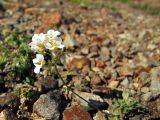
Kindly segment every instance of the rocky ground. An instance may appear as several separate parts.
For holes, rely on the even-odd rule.
[[[160,4],[159,0],[111,0],[37,0],[1,0],[0,3],[0,57],[0,119],[5,120],[26,120],[30,119],[37,120],[85,120],[127,119],[132,120],[156,120],[160,119],[160,33]],[[31,41],[31,37],[35,33],[45,32],[49,29],[55,29],[62,32],[63,42],[65,46],[66,60],[63,65],[58,66],[60,71],[71,71],[62,77],[71,89],[90,103],[89,104],[84,101],[71,92],[67,90],[60,79],[55,75],[49,76],[45,78],[34,74],[31,59],[35,55],[29,51],[25,62],[22,61],[22,64],[26,63],[25,70],[20,67],[15,67],[16,75],[12,73],[13,61],[17,66],[18,61],[12,60],[15,56],[10,56],[5,63],[3,57],[10,53],[4,53],[4,49],[9,50],[19,56],[17,52],[23,43],[27,44]],[[132,98],[129,104],[125,102],[124,109],[126,104],[129,105],[136,101],[138,102],[132,105],[132,109],[127,113],[123,110],[119,111],[115,113],[113,101],[123,100],[122,94],[126,89],[130,95],[127,99]],[[18,44],[10,43],[6,39],[6,33],[11,33],[14,32],[21,35],[27,35],[28,37],[26,41],[21,42],[21,37],[17,37]],[[140,103],[141,110],[135,106]],[[15,34],[11,38],[16,38]]]

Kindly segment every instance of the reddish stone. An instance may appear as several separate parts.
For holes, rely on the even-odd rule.
[[[101,85],[102,84],[101,77],[100,79],[99,75],[95,74],[95,76],[94,74],[91,80],[91,85]]]
[[[90,63],[89,59],[88,59],[84,57],[78,58],[79,57],[75,57],[73,58],[72,58],[69,60],[68,61],[65,65],[66,68],[69,69],[79,68],[80,69],[84,67],[82,66],[89,65],[90,65]]]
[[[123,67],[118,67],[117,70],[118,74],[121,76],[133,75],[134,70],[132,68],[125,66],[121,66]]]
[[[105,64],[102,60],[98,60],[97,58],[96,63],[96,67],[101,67],[99,68],[103,67],[102,68],[106,65]]]
[[[82,107],[76,106],[74,106],[70,108],[65,110],[63,113],[63,120],[92,120],[92,119],[89,113],[81,108]]]
[[[42,17],[42,25],[35,30],[35,33],[40,33],[46,31],[48,27],[49,28],[52,27],[60,22],[61,16],[59,12],[56,11],[52,12],[44,13]]]
[[[51,26],[59,23],[61,18],[61,16],[59,12],[55,11],[53,12],[45,13],[42,17],[42,25],[49,26]]]

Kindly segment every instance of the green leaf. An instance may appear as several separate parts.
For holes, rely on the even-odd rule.
[[[122,95],[123,99],[128,99],[129,97],[129,92],[125,91],[123,91]]]

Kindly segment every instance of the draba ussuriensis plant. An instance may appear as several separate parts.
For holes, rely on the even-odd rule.
[[[54,71],[55,71],[57,75],[63,83],[67,88],[67,90],[71,91],[72,93],[82,99],[86,102],[92,107],[98,110],[99,110],[97,106],[93,105],[88,101],[79,95],[75,92],[66,84],[57,67],[57,64],[62,62],[64,54],[63,50],[65,46],[62,44],[62,40],[60,36],[62,34],[58,31],[53,30],[49,30],[46,34],[42,33],[38,34],[34,34],[32,38],[32,42],[30,44],[31,49],[36,55],[36,57],[32,60],[35,67],[34,70],[35,73],[38,74],[44,75],[44,77],[49,76],[47,75],[52,75]]]

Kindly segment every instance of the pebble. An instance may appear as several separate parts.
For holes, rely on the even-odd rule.
[[[75,96],[77,101],[79,105],[83,107],[84,109],[89,110],[94,110],[98,108],[104,107],[106,104],[100,96],[90,93],[84,92],[77,92],[79,91],[75,92],[89,102],[89,104],[77,96]]]
[[[125,78],[120,84],[125,87],[129,86],[130,82],[128,79],[129,78]]]
[[[145,93],[149,92],[149,88],[147,87],[142,87],[141,90],[141,92]]]
[[[106,120],[107,119],[104,114],[105,113],[103,113],[99,111],[98,111],[94,117],[93,120]]]
[[[152,96],[152,92],[148,92],[142,95],[142,100],[146,102],[149,101]]]
[[[110,59],[110,52],[108,48],[106,47],[102,47],[100,51],[100,56],[101,60],[106,61]]]
[[[66,109],[63,113],[63,120],[92,120],[92,119],[89,113],[83,109],[79,106],[73,106],[71,107]]]
[[[78,46],[78,44],[69,34],[65,34],[65,37],[63,43],[66,49],[67,47],[69,49],[70,48],[74,48],[72,47]]]
[[[118,81],[113,80],[109,82],[108,86],[111,88],[115,88],[119,85],[119,81]]]
[[[87,55],[89,52],[89,48],[87,47],[85,47],[81,49],[81,53],[85,55]]]
[[[100,75],[94,74],[91,79],[91,83],[90,81],[91,85],[101,85],[102,83],[101,78],[98,76]]]
[[[151,81],[150,90],[153,91],[160,91],[160,74],[159,70],[160,72],[160,67],[156,67],[152,69],[151,68],[150,75]]]
[[[46,119],[53,119],[58,120],[60,116],[59,108],[60,106],[60,95],[58,91],[50,91],[49,93],[41,95],[38,100],[34,103],[33,108],[33,112],[40,116],[41,116]]]

